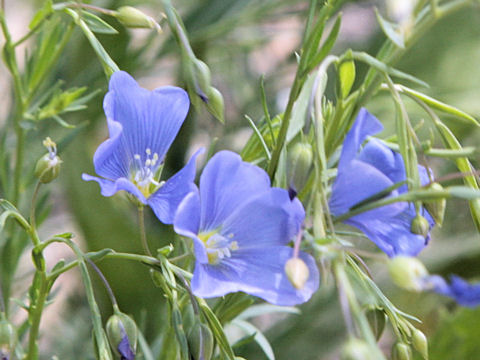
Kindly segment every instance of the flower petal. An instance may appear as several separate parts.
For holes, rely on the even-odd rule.
[[[318,288],[319,282],[319,276],[318,269],[312,257],[304,253],[300,253],[300,257],[306,264],[310,273],[309,278],[302,289],[295,289],[286,276],[284,267],[286,262],[292,257],[293,249],[281,246],[279,247],[268,247],[233,251],[232,257],[223,259],[222,263],[215,265],[209,265],[196,262],[192,283],[192,291],[197,296],[205,298],[222,296],[230,292],[242,291],[260,297],[273,304],[287,306],[299,304],[307,301]]]
[[[270,189],[270,181],[268,176],[265,171],[254,165],[242,161],[240,156],[230,151],[221,151],[214,155],[207,164],[200,178],[201,216],[201,221],[200,228],[204,231],[209,231],[218,228],[223,222],[238,206],[261,193]]]
[[[188,112],[189,106],[189,99],[187,93],[182,89],[175,87],[164,87],[151,91],[141,88],[132,77],[125,72],[119,71],[112,75],[109,85],[109,91],[104,98],[104,108],[110,127],[112,120],[121,124],[123,128],[121,139],[121,145],[116,151],[121,152],[118,157],[132,161],[135,154],[139,154],[143,163],[146,159],[146,149],[150,149],[152,154],[157,153],[161,162],[178,132]]]
[[[195,187],[195,190],[191,192],[182,200],[177,209],[173,223],[174,227],[174,231],[180,235],[188,237],[192,239],[194,243],[195,256],[198,262],[208,263],[208,259],[206,250],[201,240],[197,236],[199,232],[200,220],[200,198],[198,190]]]
[[[197,151],[190,159],[188,163],[179,171],[168,180],[154,193],[147,199],[147,203],[152,209],[159,220],[165,224],[172,224],[174,219],[177,208],[180,203],[187,194],[197,189],[193,182],[194,181],[196,169],[195,162],[198,155],[204,152],[203,148]]]
[[[426,238],[420,235],[411,232],[411,223],[415,215],[415,210],[413,205],[409,204],[407,210],[393,217],[365,217],[369,212],[364,213],[362,218],[354,217],[346,220],[345,223],[356,227],[360,230],[384,252],[390,257],[402,255],[409,256],[416,256],[428,243],[429,237]]]
[[[393,185],[393,182],[376,168],[366,163],[356,160],[352,160],[349,164],[348,168],[340,169],[333,185],[331,198],[329,202],[330,209],[333,215],[338,216],[348,212],[350,208],[362,201],[380,192]],[[407,204],[403,202],[398,202],[392,204],[368,211],[368,212],[358,215],[358,220],[367,214],[371,217],[383,216],[381,217],[393,216],[404,210]],[[392,195],[396,194],[395,190]]]
[[[454,275],[450,276],[450,285],[441,277],[437,275],[433,275],[428,277],[424,280],[427,288],[432,288],[436,292],[442,295],[447,296],[453,299],[462,306],[473,307],[480,305],[480,283],[471,284],[459,277]]]
[[[124,190],[130,193],[136,197],[144,204],[147,204],[147,201],[144,196],[134,184],[125,178],[120,178],[114,181],[104,179],[93,176],[86,174],[82,174],[82,179],[86,181],[95,181],[101,186],[101,195],[108,197],[113,195],[120,190]]]
[[[243,204],[229,216],[225,220],[221,229],[221,233],[226,236],[237,242],[240,248],[263,247],[286,245],[299,231],[305,216],[305,212],[301,203],[297,198],[290,200],[287,190],[278,188],[272,188]]]
[[[344,167],[348,167],[350,162],[357,157],[357,155],[363,142],[368,136],[373,135],[383,130],[383,125],[372,115],[364,108],[361,108],[353,125],[347,134],[345,139],[340,158],[338,168],[340,172]]]

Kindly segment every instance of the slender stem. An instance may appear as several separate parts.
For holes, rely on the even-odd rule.
[[[34,360],[38,359],[38,344],[37,340],[39,333],[40,322],[43,311],[44,306],[47,298],[50,287],[49,281],[46,276],[45,272],[40,272],[37,270],[37,276],[39,276],[39,286],[36,287],[37,296],[35,301],[30,307],[29,322],[31,323],[29,335],[28,346],[28,351],[25,360]]]
[[[105,289],[106,289],[112,304],[114,307],[118,307],[118,304],[114,294],[107,280],[104,275],[94,262],[86,256],[85,255],[85,259],[94,270],[100,278],[104,285]]]
[[[5,308],[6,310],[5,303],[3,295],[2,285],[1,280],[1,276],[0,279],[0,313],[5,313]]]
[[[141,205],[138,208],[138,216],[140,232],[141,242],[143,249],[144,253],[152,258],[153,256],[149,248],[146,236],[145,228],[144,213],[144,207],[145,206]]]
[[[116,15],[116,11],[111,10],[99,7],[92,5],[81,3],[72,3],[67,5],[70,8],[81,8],[90,10],[107,15],[111,16],[115,16]]]
[[[298,258],[299,254],[299,251],[302,238],[302,232],[303,234],[302,228],[298,233],[295,240],[294,244],[293,253],[293,258]]]
[[[42,183],[39,181],[37,181],[32,197],[31,203],[30,214],[30,219],[29,217],[30,222],[30,226],[36,231],[36,203],[40,187]]]

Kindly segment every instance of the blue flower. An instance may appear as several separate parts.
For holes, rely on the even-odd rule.
[[[292,305],[306,302],[318,288],[319,279],[318,270],[314,260],[310,255],[300,252],[299,256],[309,268],[309,277],[302,289],[296,289],[290,282],[285,272],[285,264],[293,255],[293,249],[287,245],[300,230],[305,214],[303,207],[298,199],[290,200],[288,193],[285,189],[271,187],[268,175],[261,169],[253,165],[242,161],[238,155],[228,151],[223,151],[216,154],[207,164],[200,178],[200,189],[189,194],[179,206],[174,222],[175,231],[179,234],[193,239],[196,262],[191,286],[195,295],[205,298],[222,296],[230,292],[242,291],[262,298],[271,303],[279,305]]]
[[[394,152],[377,139],[369,139],[368,143],[362,147],[362,143],[370,136],[380,132],[383,128],[382,124],[363,107],[345,139],[338,166],[338,172],[332,188],[332,195],[329,203],[331,212],[335,217],[346,213],[355,205],[397,183],[405,181],[406,175],[403,159],[400,153]],[[412,233],[411,224],[416,215],[414,204],[403,202],[397,202],[392,204],[364,212],[349,218],[343,222],[359,229],[383,251],[390,257],[401,255],[415,256],[427,245],[430,235],[424,236]],[[419,166],[419,174],[422,185],[429,182],[427,171],[423,166]],[[392,191],[389,196],[395,196],[407,191],[408,186],[404,185]],[[422,208],[421,215],[426,218],[431,228],[434,224],[434,220],[427,211]]]
[[[480,305],[480,283],[471,284],[459,277],[454,275],[450,276],[450,284],[448,284],[446,280],[436,274],[425,278],[424,280],[424,288],[427,290],[432,290],[442,295],[447,296],[455,300],[460,305],[468,307],[475,307]]]
[[[159,182],[159,173],[166,154],[178,132],[188,112],[190,99],[185,91],[176,87],[163,87],[150,91],[140,87],[132,77],[125,72],[119,71],[113,74],[109,83],[109,90],[104,99],[104,107],[110,137],[102,143],[95,152],[93,160],[96,173],[102,178],[85,174],[81,177],[87,181],[95,181],[100,185],[102,196],[111,196],[121,190],[125,190],[137,198],[140,203],[150,206],[162,223],[171,224],[178,204],[195,186],[193,182],[195,174],[195,160],[200,151],[193,155],[185,167],[165,182]]]

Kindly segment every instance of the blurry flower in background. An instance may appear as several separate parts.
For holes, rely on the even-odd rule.
[[[450,283],[449,283],[439,275],[432,275],[423,279],[424,287],[425,290],[432,290],[437,293],[454,299],[460,305],[468,307],[475,307],[480,305],[480,283],[471,284],[459,277],[454,275],[450,275]]]
[[[163,87],[150,91],[140,87],[132,77],[125,72],[119,71],[112,75],[109,85],[109,91],[104,98],[104,107],[110,137],[98,147],[93,158],[95,170],[102,178],[85,174],[81,177],[87,181],[95,181],[100,184],[102,196],[113,196],[117,191],[124,190],[136,197],[140,203],[149,205],[160,220],[168,224],[172,223],[176,208],[185,195],[194,189],[195,160],[200,151],[194,154],[185,167],[165,182],[158,181],[165,155],[177,134],[188,112],[189,102],[187,93],[182,89],[175,87]]]
[[[300,252],[299,257],[308,266],[309,278],[301,289],[296,289],[289,280],[285,271],[285,265],[293,254],[293,249],[287,245],[300,230],[305,214],[303,207],[298,199],[290,200],[287,190],[271,187],[269,178],[265,171],[256,166],[242,161],[237,154],[227,151],[223,151],[216,154],[207,164],[200,179],[200,190],[189,194],[179,206],[174,222],[175,231],[181,235],[189,237],[193,240],[196,261],[192,284],[193,293],[200,297],[218,297],[232,292],[241,291],[260,297],[275,305],[293,305],[306,302],[318,288],[319,280],[318,270],[314,260],[310,255]]]
[[[382,124],[363,107],[345,139],[338,166],[338,173],[332,188],[332,195],[329,203],[331,212],[335,216],[339,216],[348,212],[352,207],[394,185],[407,180],[402,155],[393,151],[376,139],[369,139],[366,145],[362,147],[362,143],[370,136],[380,132],[383,128]],[[373,209],[348,218],[343,222],[359,229],[383,251],[390,257],[401,255],[415,256],[426,246],[430,238],[429,231],[435,224],[434,220],[426,210],[422,208],[420,215],[425,218],[428,224],[426,233],[420,234],[412,232],[412,223],[417,217],[414,205],[406,202],[398,202]],[[425,184],[429,182],[426,169],[419,165],[420,183]],[[390,192],[389,196],[396,196],[407,191],[407,185],[402,186]]]

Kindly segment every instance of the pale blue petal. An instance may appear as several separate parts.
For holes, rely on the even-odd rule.
[[[139,190],[132,182],[125,178],[119,178],[114,181],[109,180],[100,178],[86,174],[82,174],[82,179],[86,181],[96,181],[100,185],[101,189],[101,195],[108,197],[114,195],[117,191],[123,190],[128,192],[136,197],[140,201],[144,204],[147,204],[147,201],[144,196]]]
[[[270,188],[270,180],[265,171],[254,165],[242,161],[240,156],[230,151],[221,151],[214,155],[210,160],[203,171],[200,179],[201,215],[201,226],[202,231],[209,231],[219,228],[223,223],[225,219],[237,209],[239,205],[245,202]]]
[[[172,224],[174,219],[177,208],[180,203],[187,194],[196,190],[196,186],[194,185],[194,181],[196,170],[195,162],[198,155],[204,152],[204,149],[200,149],[192,156],[187,164],[179,171],[168,180],[154,193],[147,199],[147,203],[152,209],[160,221],[165,224]]]
[[[290,247],[269,247],[246,250],[238,250],[233,252],[231,258],[225,259],[218,265],[207,265],[196,262],[192,283],[192,291],[197,296],[205,298],[218,297],[233,292],[241,291],[261,298],[275,305],[290,306],[306,302],[319,287],[319,276],[318,269],[312,257],[304,253],[300,253],[300,258],[306,263],[310,273],[309,279],[301,290],[295,289],[286,276],[284,268],[286,262],[292,257],[293,251]]]
[[[364,108],[361,108],[353,125],[347,134],[343,146],[338,167],[339,171],[345,167],[348,167],[350,162],[357,157],[359,151],[362,143],[366,140],[367,137],[378,133],[383,130],[383,125],[372,115]]]
[[[305,212],[301,203],[297,198],[290,200],[287,190],[278,188],[270,188],[270,189],[238,207],[238,209],[225,219],[220,231],[222,235],[229,237],[232,241],[236,241],[241,249],[255,247],[264,247],[285,245],[294,238],[299,231],[305,216]]]
[[[182,89],[175,87],[164,87],[151,91],[141,88],[132,77],[125,72],[120,71],[114,73],[110,79],[109,90],[104,99],[104,108],[110,128],[112,121],[120,123],[124,129],[119,140],[122,145],[118,147],[116,156],[122,159],[127,159],[132,163],[135,154],[140,155],[142,163],[146,160],[146,149],[150,149],[152,154],[157,153],[161,162],[177,134],[188,112],[189,106],[188,94]]]
[[[208,263],[208,259],[206,250],[201,240],[197,236],[199,232],[200,220],[200,197],[197,189],[188,194],[181,202],[177,209],[173,223],[175,232],[183,236],[191,238],[193,241],[196,260],[203,263]]]
[[[349,163],[349,167],[339,171],[332,188],[332,195],[329,203],[330,209],[333,215],[338,216],[348,212],[350,208],[362,201],[380,192],[393,185],[393,182],[376,168],[366,163],[357,160],[353,160]],[[397,202],[380,208],[368,211],[369,216],[375,217],[380,216],[384,217],[389,216],[394,216],[405,209],[406,203]],[[391,195],[397,195],[396,190]],[[359,218],[363,216],[359,214]]]
[[[468,307],[475,307],[480,305],[480,283],[471,284],[459,277],[454,275],[450,276],[450,285],[444,279],[437,275],[433,275],[426,278],[425,282],[427,289],[431,288],[434,291],[442,295],[447,296],[455,300],[460,305]]]

